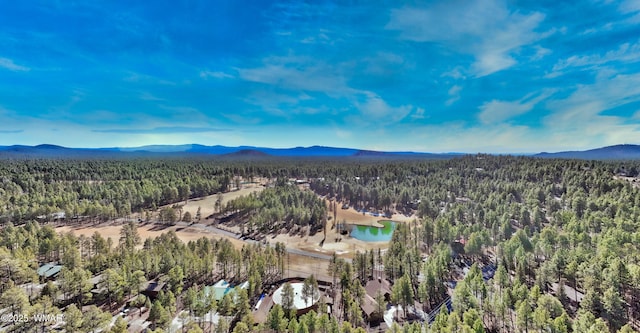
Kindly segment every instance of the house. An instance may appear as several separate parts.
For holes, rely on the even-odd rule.
[[[375,299],[379,291],[384,297],[386,301],[390,301],[391,293],[391,286],[388,280],[379,278],[377,279],[369,280],[365,286],[366,294]]]
[[[37,273],[39,277],[43,280],[47,281],[48,280],[54,280],[60,272],[63,266],[61,265],[57,265],[50,263],[42,265],[38,268]]]
[[[365,296],[361,305],[361,308],[364,314],[365,318],[369,324],[375,326],[379,324],[379,323],[383,321],[384,312],[386,309],[386,307],[381,309],[377,302],[374,298],[367,294]]]
[[[383,321],[384,311],[386,309],[380,309],[376,299],[379,292],[384,298],[385,303],[390,301],[391,295],[391,284],[385,279],[378,278],[368,281],[364,288],[366,292],[361,308],[365,316],[365,319],[372,325],[377,325]]]
[[[159,292],[165,287],[166,283],[160,281],[156,279],[157,280],[148,281],[147,286],[140,293],[152,299],[156,299],[158,295]]]
[[[383,295],[391,295],[391,285],[389,281],[385,279],[377,278],[379,279],[375,279],[369,280],[365,286],[365,291],[366,289],[367,293],[375,297],[377,293],[377,291],[381,291]]]
[[[90,280],[90,282],[92,286],[91,292],[94,296],[94,298],[95,298],[104,293],[106,290],[105,286],[99,286],[102,281],[102,274],[98,274],[100,275],[93,276]]]

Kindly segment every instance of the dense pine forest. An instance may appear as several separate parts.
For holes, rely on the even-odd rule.
[[[610,162],[539,159],[524,157],[477,155],[444,160],[358,160],[282,159],[223,161],[209,159],[47,160],[2,160],[0,166],[0,306],[3,315],[62,314],[63,321],[17,321],[0,323],[8,332],[44,332],[55,329],[67,332],[128,332],[128,322],[117,314],[125,306],[148,316],[148,331],[166,332],[175,316],[186,312],[182,332],[357,332],[386,330],[401,332],[640,332],[640,197],[639,162]],[[215,210],[242,225],[243,234],[280,234],[296,229],[310,234],[334,227],[331,213],[344,204],[362,210],[415,216],[412,222],[399,222],[385,251],[363,251],[345,259],[334,255],[323,275],[330,276],[331,288],[316,309],[300,315],[276,303],[262,322],[255,321],[253,308],[263,294],[286,276],[287,244],[248,242],[237,248],[228,239],[201,239],[184,243],[172,231],[154,239],[142,239],[137,230],[140,220],[126,219],[118,239],[107,239],[97,232],[90,237],[55,232],[59,224],[94,224],[137,215],[154,222],[153,212],[162,206],[240,188],[240,181],[259,177],[270,180],[264,191],[232,200]],[[249,287],[215,301],[204,287],[221,279],[236,282],[249,281]],[[364,311],[367,282],[388,280],[391,293],[374,295],[375,310]],[[388,307],[400,305],[389,328],[371,322],[372,312],[380,317]],[[40,265],[55,262],[63,267],[55,280],[43,279],[37,272]],[[152,298],[144,293],[148,280],[164,286]],[[213,310],[221,316],[216,325],[202,319]],[[295,185],[295,180],[304,180],[307,190]],[[329,314],[323,302],[335,302]]]

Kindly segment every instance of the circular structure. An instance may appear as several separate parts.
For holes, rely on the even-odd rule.
[[[312,307],[318,302],[320,295],[320,291],[316,288],[315,293],[313,301],[310,296],[305,300],[302,293],[303,287],[303,282],[295,282],[290,284],[293,290],[293,308],[299,311],[307,309]],[[282,306],[283,292],[283,285],[281,285],[274,293],[272,298],[274,303],[278,304]]]

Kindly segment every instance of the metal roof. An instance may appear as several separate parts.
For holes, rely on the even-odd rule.
[[[52,277],[58,274],[61,270],[63,266],[62,265],[46,264],[38,268],[37,273],[38,275],[43,277],[48,278]]]

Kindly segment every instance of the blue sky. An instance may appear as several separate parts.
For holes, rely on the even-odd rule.
[[[489,0],[439,1],[196,1],[59,1],[5,1],[0,12],[0,145],[53,143],[71,147],[98,147],[188,143],[282,147],[321,145],[384,150],[406,150],[436,152],[533,152],[591,148],[618,143],[640,143],[640,1],[507,1]]]

